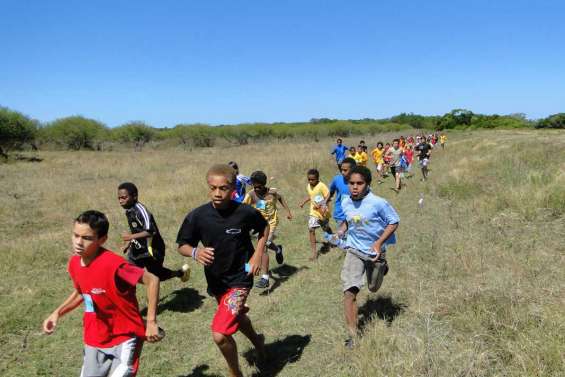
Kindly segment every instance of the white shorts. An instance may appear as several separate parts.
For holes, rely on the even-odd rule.
[[[377,171],[381,172],[383,169],[383,165],[384,164],[381,163],[377,164],[376,169]]]
[[[424,159],[419,160],[419,163],[421,167],[427,167],[429,163],[429,159],[428,158],[424,158]]]
[[[325,226],[328,224],[328,220],[324,220],[320,219],[317,217],[313,216],[309,216],[308,224],[308,228],[310,229],[314,229]]]

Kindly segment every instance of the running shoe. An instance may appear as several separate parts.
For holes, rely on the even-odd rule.
[[[269,285],[269,280],[264,278],[261,278],[255,285],[255,287],[263,289],[268,288],[270,284]]]
[[[278,245],[277,247],[277,251],[275,252],[276,260],[279,265],[283,263],[284,261],[283,249],[282,245]]]

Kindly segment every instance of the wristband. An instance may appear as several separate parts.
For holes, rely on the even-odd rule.
[[[195,258],[197,258],[198,252],[197,247],[194,247],[192,251],[192,257],[194,260],[198,260]]]

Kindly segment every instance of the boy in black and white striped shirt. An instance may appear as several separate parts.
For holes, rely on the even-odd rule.
[[[128,243],[125,252],[127,251],[128,262],[144,268],[155,275],[162,281],[176,277],[180,278],[183,282],[188,280],[190,275],[189,265],[183,265],[181,269],[174,271],[163,266],[165,255],[165,244],[161,236],[153,215],[146,209],[144,205],[138,202],[138,188],[132,183],[126,182],[119,185],[118,190],[118,199],[120,204],[126,211],[125,213],[127,218],[131,233],[122,233],[122,240]]]

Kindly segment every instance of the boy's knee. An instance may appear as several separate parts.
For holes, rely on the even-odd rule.
[[[344,292],[344,300],[346,301],[350,301],[355,302],[356,300],[357,293],[359,292],[358,288],[354,287],[352,287]]]
[[[222,346],[229,342],[228,336],[225,335],[221,333],[216,332],[212,332],[212,336],[214,341],[217,345],[221,347]]]

